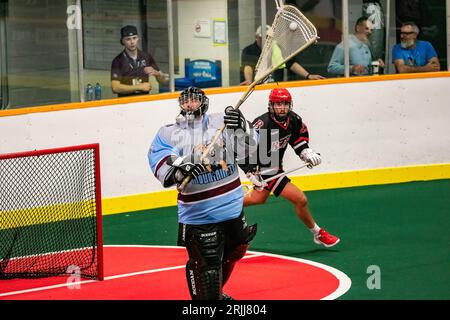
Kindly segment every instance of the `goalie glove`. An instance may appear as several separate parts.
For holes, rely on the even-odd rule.
[[[304,161],[310,164],[311,165],[310,169],[312,166],[316,166],[320,164],[322,160],[320,154],[316,153],[311,149],[309,148],[305,148],[300,154],[300,158]]]
[[[239,109],[235,110],[232,106],[228,106],[225,110],[224,120],[225,128],[233,130],[240,129],[244,132],[246,132],[248,127],[247,122],[244,117],[242,113]]]
[[[165,179],[164,184],[165,187],[169,186],[175,183],[180,184],[187,176],[191,176],[193,179],[197,177],[201,174],[208,171],[206,167],[201,163],[194,163],[194,155],[188,155],[180,157],[173,156],[169,157],[166,162],[171,167],[168,172]]]

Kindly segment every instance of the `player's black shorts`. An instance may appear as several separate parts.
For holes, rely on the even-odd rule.
[[[248,243],[248,238],[249,234],[245,217],[243,210],[239,217],[229,220],[217,223],[212,224],[194,225],[179,223],[178,238],[177,242],[178,246],[186,246],[186,242],[185,240],[189,238],[190,234],[194,231],[207,232],[211,232],[219,230],[224,234],[225,238],[225,252],[232,251],[235,247],[239,245]]]
[[[282,176],[277,179],[275,179],[271,181],[269,181],[267,187],[265,187],[265,189],[271,192],[277,197],[280,195],[287,183],[291,181],[287,176]],[[264,180],[272,177],[285,171],[279,170],[278,172],[272,175],[261,175]]]

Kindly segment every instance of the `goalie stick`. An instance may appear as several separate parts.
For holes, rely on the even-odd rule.
[[[316,42],[318,38],[316,29],[312,23],[295,7],[290,5],[281,5],[276,1],[278,10],[273,22],[271,28],[267,34],[265,43],[257,64],[255,69],[255,79],[248,87],[237,103],[234,107],[235,111],[240,107],[253,91],[255,86],[263,82],[275,71],[288,61],[312,44]],[[217,132],[210,143],[204,151],[199,160],[203,162],[225,129],[225,125]],[[191,180],[191,176],[187,176],[177,188],[181,192]],[[273,57],[276,51],[277,57]]]

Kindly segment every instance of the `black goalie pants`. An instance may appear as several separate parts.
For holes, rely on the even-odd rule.
[[[256,234],[256,225],[248,226],[245,220],[244,212],[237,218],[214,224],[195,225],[179,224],[179,228],[178,245],[187,247],[189,259],[186,265],[186,273],[187,281],[190,293],[193,300],[220,300],[222,297],[222,290],[223,286],[229,278],[236,262],[244,256],[250,242]]]

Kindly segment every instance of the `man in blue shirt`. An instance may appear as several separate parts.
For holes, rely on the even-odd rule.
[[[417,25],[413,22],[406,22],[402,24],[400,36],[401,42],[393,47],[392,54],[394,64],[398,73],[434,72],[439,71],[440,69],[440,64],[435,50],[429,41],[425,41],[417,40],[419,29]]]
[[[355,34],[349,35],[349,50],[350,70],[350,74],[355,75],[367,75],[371,73],[370,66],[373,59],[369,45],[369,37],[371,36],[373,28],[372,23],[365,17],[360,17],[357,21],[355,27]],[[340,76],[344,75],[344,49],[342,41],[335,48],[327,69],[330,74],[340,75]],[[379,66],[384,68],[384,61],[378,58]]]

